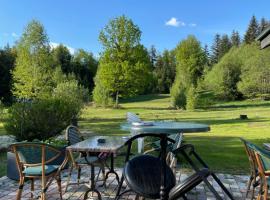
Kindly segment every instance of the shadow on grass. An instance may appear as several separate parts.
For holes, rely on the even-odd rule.
[[[246,108],[261,107],[266,107],[270,106],[270,102],[268,101],[266,102],[260,103],[256,103],[252,102],[252,104],[233,104],[217,105],[209,106],[208,108],[204,108],[204,109],[213,110],[225,109],[230,108]]]
[[[218,172],[236,174],[248,174],[249,170],[249,165],[247,156],[245,152],[244,147],[242,143],[238,137],[224,137],[206,136],[202,137],[194,135],[185,135],[185,142],[193,144],[195,147],[196,151],[209,166],[213,170]],[[270,138],[263,139],[253,139],[249,141],[260,146],[264,143],[270,141]]]

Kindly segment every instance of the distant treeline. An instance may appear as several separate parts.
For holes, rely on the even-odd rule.
[[[269,50],[260,50],[255,40],[260,33],[270,25],[269,21],[263,18],[258,22],[255,16],[252,16],[246,32],[242,38],[237,30],[232,30],[231,35],[217,33],[210,48],[206,44],[204,48],[194,36],[189,36],[183,40],[173,49],[160,52],[152,46],[147,50],[140,42],[142,32],[134,22],[125,16],[120,16],[110,21],[100,33],[99,38],[104,50],[100,55],[99,61],[93,54],[82,49],[77,50],[74,55],[69,52],[68,48],[61,44],[54,48],[49,47],[45,55],[41,52],[35,53],[35,47],[29,51],[32,55],[31,60],[24,60],[24,54],[20,53],[20,58],[18,59],[18,50],[22,40],[26,43],[36,40],[35,35],[38,35],[38,30],[28,30],[34,27],[30,22],[20,40],[12,47],[7,46],[0,50],[0,100],[6,104],[11,104],[15,99],[24,95],[25,84],[29,81],[33,83],[28,92],[33,94],[40,90],[40,86],[29,80],[38,78],[26,71],[35,68],[36,63],[42,67],[43,63],[37,61],[43,56],[49,56],[47,64],[54,69],[60,68],[63,74],[74,76],[79,85],[87,89],[97,105],[107,105],[118,104],[118,99],[140,94],[157,93],[171,93],[173,107],[193,109],[197,106],[200,98],[201,91],[207,90],[213,92],[215,98],[220,98],[229,100],[262,96],[270,93],[270,82],[269,78],[270,72],[270,55]],[[24,82],[23,87],[17,87],[20,82]],[[19,69],[26,70],[23,72],[17,70]]]

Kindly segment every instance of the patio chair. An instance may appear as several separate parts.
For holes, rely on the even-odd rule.
[[[171,142],[169,142],[167,149],[167,154],[166,161],[167,163],[173,171],[175,175],[175,170],[177,162],[177,157],[171,152],[174,150],[180,147],[182,143],[182,141],[183,135],[178,133],[179,134],[174,134],[169,136],[170,140],[171,138]],[[148,154],[154,152],[158,152],[160,153],[161,149],[160,144],[160,140],[158,140],[151,143],[148,143],[144,146],[154,146],[149,150],[145,151],[144,154]],[[160,154],[159,155],[160,158]]]
[[[258,149],[256,149],[255,152],[256,159],[258,166],[258,172],[260,179],[260,187],[257,199],[261,199],[266,200],[268,199],[268,192],[270,181],[269,177],[270,175],[270,154],[265,152]],[[261,198],[262,197],[264,198]]]
[[[181,154],[195,171],[198,172],[202,169],[209,169],[208,165],[206,164],[195,150],[194,146],[191,144],[185,144],[178,148],[173,151],[174,154]],[[212,176],[213,178],[221,188],[231,200],[234,200],[234,198],[232,195],[219,179],[214,172],[210,171],[209,172],[209,176]],[[216,198],[218,198],[220,197],[211,186],[207,179],[203,179],[204,182],[211,191],[215,194]],[[196,162],[197,164],[197,165],[195,164]]]
[[[16,200],[20,200],[21,198],[24,185],[26,179],[31,179],[31,198],[35,197],[34,196],[34,179],[41,179],[41,193],[39,196],[41,200],[45,200],[46,198],[45,194],[54,179],[57,181],[58,189],[60,195],[60,199],[62,199],[61,178],[60,172],[63,168],[67,162],[68,157],[66,153],[63,163],[59,165],[55,165],[49,164],[53,161],[57,159],[61,156],[61,151],[52,146],[42,143],[35,143],[26,142],[22,143],[17,143],[10,145],[10,148],[13,153],[15,153],[16,158],[16,162],[18,169],[20,177],[19,186],[17,193]]]
[[[72,174],[73,168],[77,169],[78,170],[77,177],[77,183],[79,186],[80,182],[81,172],[81,168],[86,166],[93,165],[100,168],[96,181],[98,180],[101,170],[103,175],[103,180],[105,180],[105,172],[106,160],[108,156],[107,153],[96,153],[92,154],[84,152],[80,152],[79,155],[77,155],[71,152],[69,152],[72,163],[72,164],[69,170],[69,173],[66,186],[65,191],[67,191],[69,185],[74,184],[76,183],[70,183],[70,179]],[[71,125],[67,127],[66,132],[66,140],[68,141],[68,145],[72,145],[82,141],[84,140],[80,133],[79,129],[75,126]],[[85,182],[81,182],[81,184],[83,183],[87,183]]]
[[[253,144],[246,140],[242,138],[239,139],[243,142],[246,153],[248,157],[250,169],[250,177],[248,181],[247,187],[246,198],[247,198],[249,192],[251,191],[251,199],[254,199],[255,189],[258,185],[259,186],[259,180],[258,168],[255,154],[253,151],[254,144]]]
[[[128,192],[135,192],[137,197],[141,197],[145,198],[154,199],[160,198],[160,190],[161,176],[162,162],[159,157],[155,157],[151,155],[143,155],[137,156],[129,160],[129,156],[131,151],[132,141],[140,137],[151,136],[151,134],[142,134],[133,137],[126,142],[127,147],[127,151],[125,165],[121,179],[120,183],[119,183],[115,199],[117,200],[124,194]],[[168,200],[175,200],[181,197],[187,199],[185,195],[188,192],[198,185],[203,181],[206,181],[206,178],[212,173],[207,169],[199,170],[182,182],[176,185],[176,180],[172,170],[167,164],[166,166],[166,183],[165,192],[168,196]],[[209,188],[215,195],[217,200],[222,200],[211,184],[209,184]],[[127,183],[128,189],[120,193],[124,181]]]

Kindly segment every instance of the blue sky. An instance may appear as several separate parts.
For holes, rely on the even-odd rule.
[[[180,40],[184,39],[187,35],[192,34],[196,36],[203,44],[211,44],[214,36],[217,32],[221,34],[226,33],[230,34],[233,29],[238,30],[240,34],[244,34],[248,23],[253,14],[259,19],[263,17],[270,19],[270,0],[199,0],[141,0],[42,0],[0,0],[0,48],[8,43],[12,45],[21,35],[26,24],[32,19],[40,20],[44,25],[52,43],[62,43],[74,49],[82,48],[92,52],[96,55],[102,51],[102,47],[98,40],[98,36],[100,31],[107,23],[111,19],[120,15],[125,15],[132,19],[140,28],[142,32],[142,42],[148,49],[152,44],[160,51],[174,48]]]

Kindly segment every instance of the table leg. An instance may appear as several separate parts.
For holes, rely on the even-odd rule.
[[[161,200],[165,200],[168,199],[168,193],[167,195],[165,191],[166,183],[166,155],[167,141],[167,137],[166,135],[162,135],[160,140],[161,152],[161,160],[162,164],[161,169],[161,177],[160,194],[160,198]]]
[[[99,200],[101,200],[101,195],[99,191],[95,188],[95,176],[94,169],[94,165],[91,165],[91,177],[90,177],[91,179],[90,188],[86,191],[84,196],[84,200],[86,200],[88,197],[89,192],[93,192],[97,193],[98,197]]]
[[[107,180],[110,173],[115,174],[117,182],[119,183],[119,177],[115,170],[114,169],[114,154],[112,153],[110,154],[111,160],[111,164],[110,169],[106,174],[104,182],[105,185],[106,181]]]

